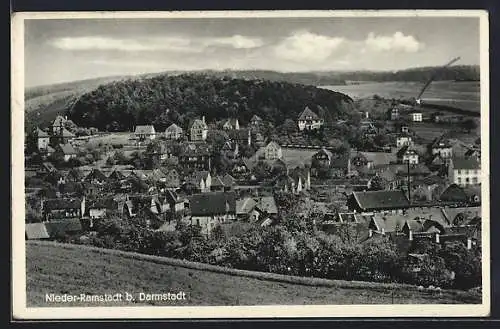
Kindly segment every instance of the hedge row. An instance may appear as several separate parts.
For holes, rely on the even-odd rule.
[[[107,249],[84,245],[78,245],[47,241],[36,241],[32,240],[27,243],[35,245],[51,245],[59,248],[70,249],[70,250],[81,249],[96,253],[113,255],[130,259],[145,261],[149,261],[155,263],[181,267],[203,271],[207,271],[242,277],[278,282],[318,287],[346,288],[353,289],[361,289],[384,290],[403,289],[407,291],[415,291],[421,294],[426,292],[418,291],[417,286],[407,284],[395,283],[382,283],[358,281],[332,280],[319,278],[291,276],[265,272],[250,271],[223,267],[209,264],[195,262],[184,260],[151,255],[142,254],[134,252],[129,252],[113,249]],[[446,292],[455,295],[468,294],[462,291],[446,290]]]

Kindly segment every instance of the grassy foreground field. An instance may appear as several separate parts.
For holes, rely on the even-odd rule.
[[[430,292],[412,289],[405,285],[365,283],[338,281],[330,281],[332,286],[297,284],[241,276],[165,264],[160,261],[152,261],[132,253],[124,253],[80,246],[27,242],[26,247],[27,307],[51,306],[89,306],[152,305],[177,306],[188,305],[269,305],[286,304],[290,305],[325,304],[432,304],[480,303],[480,295],[467,292],[454,291]],[[124,301],[103,303],[95,302],[53,303],[44,301],[46,294],[113,294],[127,292],[137,297],[133,305]],[[186,299],[175,301],[138,301],[140,292],[157,294],[185,292]]]

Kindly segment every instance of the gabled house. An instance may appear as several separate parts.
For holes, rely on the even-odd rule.
[[[228,119],[225,123],[224,121],[223,128],[225,130],[239,130],[240,128],[239,122],[237,118],[230,118],[232,119]]]
[[[120,182],[126,178],[125,174],[121,171],[116,169],[111,172],[111,173],[108,177],[108,182],[113,182],[115,183]]]
[[[321,173],[327,173],[327,177],[335,177],[340,178],[344,177],[349,174],[351,170],[350,165],[351,162],[348,154],[334,154],[328,150],[323,148],[312,156],[311,164],[311,168],[313,172],[313,175],[317,176]]]
[[[88,216],[92,219],[100,219],[106,217],[110,212],[118,209],[118,202],[111,197],[107,197],[103,198],[102,197],[88,203]]]
[[[271,141],[271,142],[267,144],[264,150],[264,158],[267,160],[272,160],[281,159],[282,157],[282,150],[281,146],[277,143],[273,141]]]
[[[71,144],[58,144],[55,150],[55,155],[60,157],[64,159],[65,162],[67,162],[71,159],[76,158],[77,154],[77,152],[73,147]]]
[[[393,107],[395,108],[390,109],[388,115],[388,119],[394,121],[398,120],[400,117],[400,112],[398,108],[397,107]]]
[[[136,140],[140,141],[153,140],[156,138],[156,134],[154,126],[150,125],[139,125],[135,127],[134,135],[136,139]]]
[[[65,144],[73,142],[73,141],[76,137],[76,135],[72,133],[65,128],[63,128],[60,134],[57,136],[59,144],[60,143]]]
[[[199,170],[211,170],[211,153],[208,144],[204,143],[187,143],[183,145],[183,146],[181,151],[179,155],[179,164],[181,167]]]
[[[250,129],[241,129],[237,130],[228,130],[227,132],[229,137],[229,141],[236,143],[240,145],[246,145],[250,146],[252,143],[252,134]]]
[[[201,120],[199,119],[194,120],[190,128],[190,140],[193,141],[205,141],[207,138],[208,131],[208,127],[205,121],[205,117],[203,116]]]
[[[232,159],[236,158],[239,154],[239,144],[231,141],[226,141],[222,147],[221,150],[221,154],[222,154],[227,157],[227,158]]]
[[[419,155],[417,151],[412,147],[406,145],[402,147],[401,148],[397,153],[398,162],[403,163],[409,163],[413,165],[415,165],[419,163]]]
[[[61,135],[62,132],[64,128],[64,126],[67,120],[67,117],[58,115],[55,119],[52,125],[52,131],[53,135]]]
[[[243,158],[238,158],[233,164],[232,170],[231,171],[233,175],[237,178],[242,178],[248,175],[251,171],[252,166],[248,160]]]
[[[49,145],[50,143],[50,135],[46,132],[37,127],[36,129],[37,147],[39,151],[45,151]]]
[[[402,134],[396,137],[396,145],[399,149],[400,148],[404,146],[413,146],[413,141],[411,136],[407,134]]]
[[[411,111],[408,113],[409,119],[410,121],[417,122],[421,122],[423,121],[423,117],[422,112],[418,111]]]
[[[85,177],[84,181],[89,183],[93,185],[102,186],[107,182],[108,178],[102,171],[96,168],[95,168]]]
[[[254,114],[250,120],[250,125],[252,129],[258,130],[261,126],[263,122],[263,119],[260,117]]]
[[[62,198],[42,200],[42,214],[45,221],[60,220],[75,218],[81,218],[85,212],[86,206],[85,196],[83,199],[75,198]]]
[[[393,190],[389,191],[376,191],[354,192],[348,197],[347,204],[348,208],[352,211],[363,213],[378,212],[390,211],[401,212],[405,209],[410,208],[410,203],[405,193],[400,190]]]
[[[215,227],[220,224],[226,223],[236,218],[236,197],[234,192],[209,192],[211,193],[196,194],[189,197],[189,207],[191,215],[191,225],[196,225],[201,227],[201,233],[210,236]]]
[[[450,142],[448,140],[438,139],[433,142],[431,146],[431,154],[434,155],[438,154],[441,158],[446,160],[451,158],[452,156],[452,146]]]
[[[314,130],[319,129],[322,127],[323,123],[323,119],[322,119],[314,112],[308,107],[306,107],[300,114],[298,117],[297,122],[298,127],[300,131],[307,130]]]
[[[166,213],[170,212],[172,214],[181,212],[185,210],[185,200],[178,195],[175,191],[170,190],[166,190],[163,196],[159,198],[162,206],[162,213]]]
[[[476,185],[481,183],[481,169],[480,162],[475,158],[453,157],[450,160],[448,168],[448,176],[450,183],[453,183],[462,186]]]
[[[76,183],[81,182],[83,181],[85,177],[84,173],[80,170],[76,168],[71,168],[66,175],[66,181],[70,182],[74,182]]]
[[[167,190],[176,189],[180,187],[180,176],[177,170],[175,169],[170,169],[165,168],[163,171],[165,176],[165,180],[163,181],[162,182]]]
[[[168,140],[176,140],[180,139],[183,135],[183,129],[174,123],[165,129],[165,138]]]
[[[265,221],[265,219],[272,218],[278,214],[278,209],[275,200],[273,196],[265,196],[261,197],[247,197],[240,199],[236,201],[236,215],[238,219],[244,220],[248,220],[254,223],[258,223],[262,226],[267,226],[272,221]]]

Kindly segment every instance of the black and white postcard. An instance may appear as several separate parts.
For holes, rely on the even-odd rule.
[[[489,121],[488,14],[477,10],[407,11],[268,11],[16,13],[12,17],[12,184],[13,316],[17,319],[148,319],[340,317],[449,317],[486,316],[490,313]]]

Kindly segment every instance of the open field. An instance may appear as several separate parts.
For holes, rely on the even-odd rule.
[[[464,82],[442,81],[434,81],[427,89],[422,96],[423,102],[441,105],[446,105],[472,111],[480,112],[480,89],[479,82]],[[350,85],[326,86],[320,86],[323,88],[336,91],[347,94],[354,99],[369,98],[376,94],[384,98],[393,99],[405,99],[416,98],[425,82],[370,82]]]
[[[35,242],[28,242],[26,246],[27,306],[95,306],[99,303],[82,303],[76,302],[68,304],[45,303],[45,293],[64,294],[97,294],[127,292],[136,294],[140,292],[151,293],[163,293],[185,291],[186,301],[143,302],[135,301],[136,306],[147,304],[156,305],[221,305],[324,304],[364,304],[471,303],[480,303],[480,295],[476,293],[453,291],[442,291],[441,296],[434,292],[420,291],[405,285],[322,280],[333,283],[329,286],[297,284],[253,278],[165,264],[157,258],[153,262],[148,256],[73,245],[65,245]],[[113,303],[114,306],[127,305],[125,301],[121,303]]]

